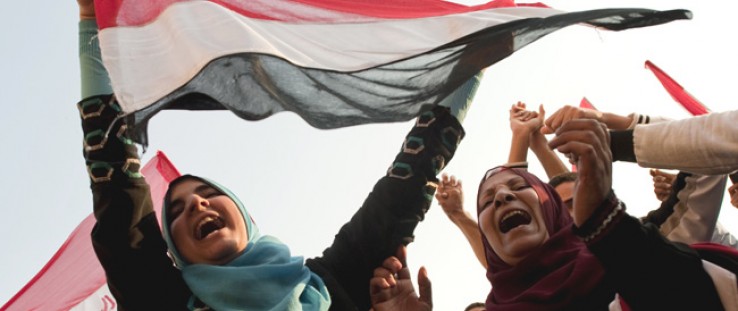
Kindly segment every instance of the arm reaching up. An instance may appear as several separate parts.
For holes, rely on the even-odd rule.
[[[469,243],[476,257],[486,270],[487,264],[485,257],[484,248],[482,244],[482,240],[477,221],[463,207],[463,190],[461,181],[454,176],[449,176],[444,173],[441,179],[435,196],[439,204],[447,216],[462,232]]]

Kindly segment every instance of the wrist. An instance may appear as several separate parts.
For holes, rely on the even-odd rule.
[[[463,209],[458,209],[460,210],[455,210],[448,212],[446,212],[447,217],[454,223],[457,224],[469,219],[471,219],[471,215]]]
[[[511,128],[512,135],[515,137],[526,137],[530,135],[530,131],[528,128],[522,127],[514,127],[516,128]]]

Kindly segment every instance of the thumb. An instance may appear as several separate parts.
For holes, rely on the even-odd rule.
[[[545,110],[543,104],[540,104],[539,107],[539,117],[541,120],[545,120]]]
[[[432,307],[432,295],[431,282],[428,276],[427,271],[425,267],[421,267],[418,272],[419,300],[426,303]]]
[[[653,169],[649,170],[651,176],[655,177],[656,176],[657,176],[658,171],[656,169]]]
[[[553,134],[554,132],[551,128],[545,125],[543,126],[542,126],[540,130],[541,134],[547,135],[549,134]]]

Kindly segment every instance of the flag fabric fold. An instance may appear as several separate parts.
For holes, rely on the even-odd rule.
[[[116,303],[106,285],[105,273],[96,256],[93,249],[90,234],[96,222],[94,217],[91,213],[77,227],[42,269],[17,293],[4,305],[0,307],[0,311],[53,310],[116,310]],[[159,151],[141,170],[150,186],[155,212],[160,216],[162,202],[170,181],[181,175],[163,152]]]
[[[665,89],[671,96],[676,101],[680,104],[690,113],[694,116],[710,113],[710,110],[698,100],[689,93],[677,82],[648,59],[645,63],[645,67],[650,69]]]
[[[509,0],[499,0],[472,7],[436,0],[379,1],[312,0],[198,1],[161,0],[128,0],[106,1],[97,0],[99,35],[104,63],[109,72],[116,96],[127,116],[131,136],[140,143],[146,144],[146,123],[161,109],[228,109],[246,120],[259,120],[281,111],[294,111],[315,128],[335,128],[368,123],[410,120],[426,108],[437,103],[477,72],[507,57],[517,50],[558,29],[580,23],[611,30],[650,26],[692,17],[686,10],[658,11],[643,9],[606,9],[567,13],[539,5],[517,5]]]

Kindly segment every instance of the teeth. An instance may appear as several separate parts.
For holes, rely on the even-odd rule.
[[[513,216],[518,215],[525,216],[525,215],[522,211],[516,210],[514,210],[510,212],[506,214],[505,214],[501,220],[501,222],[502,222]]]
[[[200,227],[206,223],[211,221],[215,221],[216,219],[216,218],[208,216],[203,219],[198,223],[198,227]]]

